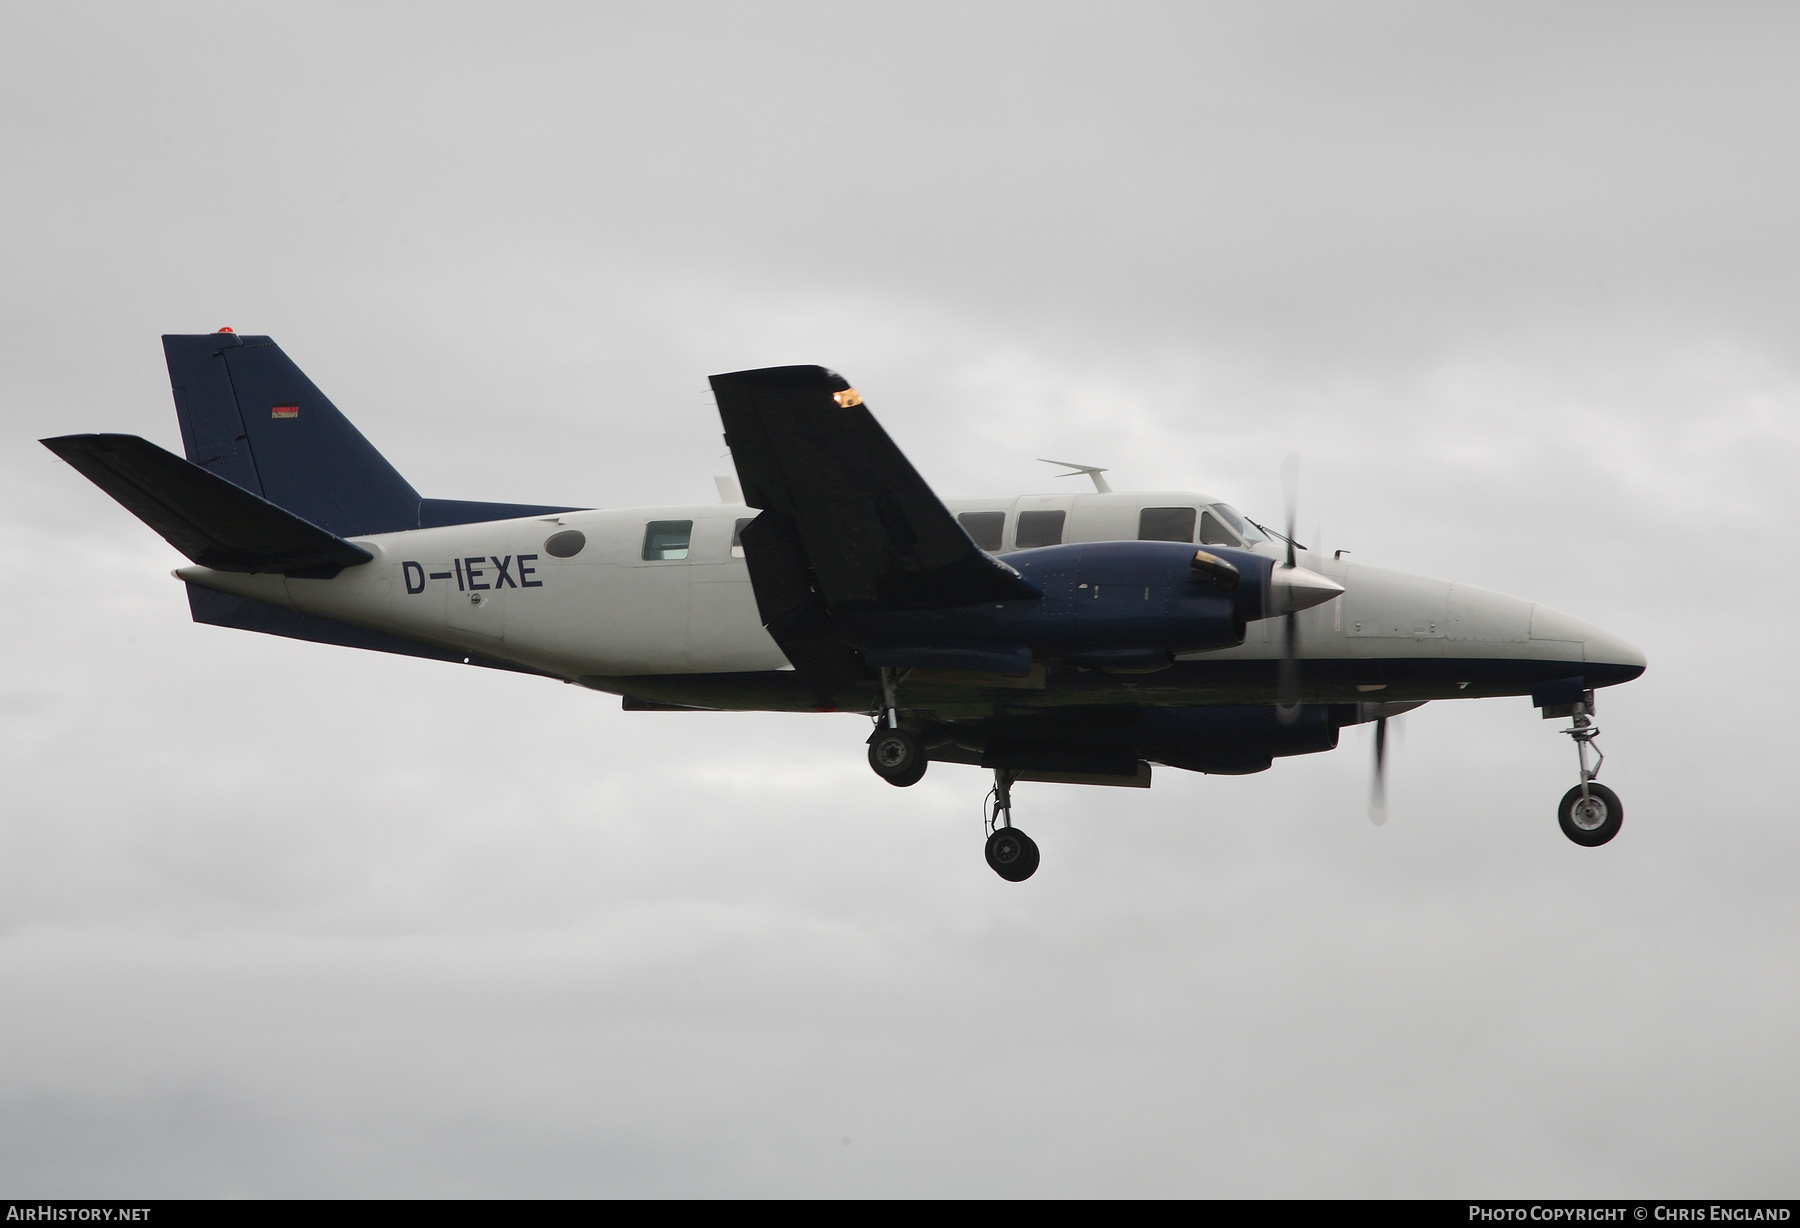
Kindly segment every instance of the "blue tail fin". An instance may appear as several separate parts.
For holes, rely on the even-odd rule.
[[[269,337],[218,333],[162,337],[187,460],[340,537],[566,512],[570,507],[424,499]]]
[[[420,496],[269,337],[222,334],[163,336],[163,342],[188,460],[341,537],[417,528]]]

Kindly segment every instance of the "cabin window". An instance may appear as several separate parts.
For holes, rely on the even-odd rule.
[[[1196,509],[1191,507],[1158,507],[1141,509],[1140,515],[1138,539],[1149,541],[1170,541],[1190,543],[1194,540]]]
[[[689,520],[649,522],[646,528],[642,556],[643,560],[680,560],[688,557],[693,522]]]
[[[745,557],[745,551],[741,540],[743,532],[747,526],[751,524],[754,518],[740,518],[735,520],[731,541],[731,556],[735,558]]]
[[[999,552],[1002,548],[1006,513],[997,512],[969,512],[958,515],[958,521],[978,547],[987,552]]]
[[[585,536],[580,530],[566,530],[551,535],[544,543],[544,551],[551,556],[561,558],[571,558],[578,554],[585,546]]]
[[[1220,519],[1210,509],[1201,513],[1200,522],[1200,545],[1219,545],[1233,547],[1239,545],[1239,538],[1228,530]]]
[[[1023,549],[1058,545],[1062,543],[1066,513],[1062,510],[1022,511],[1018,517],[1016,533],[1016,548]]]

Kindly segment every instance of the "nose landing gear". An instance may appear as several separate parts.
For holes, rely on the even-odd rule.
[[[1595,742],[1601,730],[1593,725],[1594,702],[1590,690],[1582,701],[1571,706],[1572,726],[1562,731],[1573,739],[1577,747],[1580,769],[1580,783],[1566,793],[1559,804],[1558,821],[1563,832],[1572,842],[1585,847],[1596,847],[1611,841],[1621,830],[1624,817],[1622,803],[1612,790],[1595,782],[1605,757]],[[1596,757],[1592,770],[1588,766],[1588,751],[1591,745]]]
[[[1617,835],[1622,825],[1623,813],[1622,805],[1614,792],[1605,786],[1590,782],[1569,789],[1559,805],[1559,823],[1565,835],[1572,841],[1585,847],[1596,847],[1606,843]]]
[[[1021,882],[1031,877],[1039,866],[1040,856],[1038,846],[1029,836],[1011,825],[1010,787],[1012,782],[1011,774],[1004,769],[995,769],[995,787],[990,791],[984,809],[984,822],[988,835],[985,848],[986,861],[998,875],[1009,882]]]

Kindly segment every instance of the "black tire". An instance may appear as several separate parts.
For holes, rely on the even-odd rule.
[[[1038,847],[1032,839],[1017,828],[1007,826],[998,829],[987,839],[985,853],[988,864],[1001,877],[1010,882],[1021,882],[1031,877],[1039,866],[1040,856]]]
[[[1616,793],[1604,786],[1590,781],[1587,786],[1588,797],[1585,806],[1581,786],[1574,787],[1562,798],[1558,813],[1559,823],[1564,834],[1573,842],[1584,847],[1597,847],[1610,841],[1620,832],[1624,816],[1622,805]]]
[[[903,729],[889,729],[884,726],[876,731],[869,741],[868,757],[871,768],[887,782],[898,787],[907,787],[917,783],[924,776],[928,762],[924,749],[916,736]]]

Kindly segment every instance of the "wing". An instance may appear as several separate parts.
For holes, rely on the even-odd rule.
[[[710,380],[747,503],[773,514],[766,529],[786,529],[827,611],[929,609],[1040,596],[1039,590],[1012,568],[978,548],[887,435],[843,377],[820,366],[792,366],[715,375]],[[746,537],[746,551],[755,577],[755,537]]]

